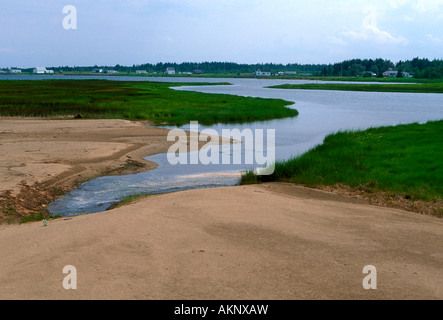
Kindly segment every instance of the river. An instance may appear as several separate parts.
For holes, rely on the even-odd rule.
[[[422,123],[432,120],[443,120],[443,94],[405,93],[390,93],[270,89],[264,87],[286,83],[305,83],[310,81],[291,80],[227,79],[181,78],[112,77],[107,78],[113,80],[181,82],[231,82],[231,86],[193,86],[176,88],[176,90],[189,90],[213,94],[219,93],[244,96],[282,99],[295,102],[292,107],[299,111],[298,117],[244,124],[200,126],[200,130],[212,128],[221,134],[222,129],[275,129],[275,151],[277,160],[283,160],[302,153],[321,143],[327,135],[338,131],[360,129],[417,122]],[[112,204],[129,196],[172,192],[191,189],[230,186],[237,184],[240,172],[253,167],[244,165],[170,165],[165,153],[145,158],[158,164],[158,168],[148,172],[117,177],[101,177],[82,184],[79,188],[62,197],[49,205],[48,209],[52,214],[66,216],[106,211]],[[106,77],[51,76],[55,79],[86,79],[97,78],[102,79]],[[21,76],[25,80],[48,79],[48,76]],[[183,129],[190,129],[187,124]],[[18,76],[11,76],[15,80]]]

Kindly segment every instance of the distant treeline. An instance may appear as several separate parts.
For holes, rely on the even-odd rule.
[[[240,64],[232,62],[202,62],[200,63],[185,62],[181,63],[168,63],[146,64],[127,66],[123,66],[118,64],[114,66],[105,66],[73,67],[64,66],[53,68],[52,69],[56,70],[86,72],[96,69],[112,69],[121,72],[131,73],[140,70],[145,70],[150,73],[156,72],[161,73],[165,72],[168,67],[173,67],[177,73],[180,72],[193,72],[197,70],[201,70],[205,73],[214,74],[223,74],[227,73],[236,74],[243,74],[248,73],[253,74],[256,70],[269,71],[274,73],[282,71],[293,71],[320,74],[324,65],[320,65],[308,64],[304,65],[300,64],[276,64],[272,63],[256,64]]]
[[[405,72],[412,74],[417,78],[423,78],[434,79],[443,78],[443,60],[431,60],[424,58],[415,58],[411,60],[401,61],[394,63],[392,61],[383,59],[363,59],[357,59],[347,60],[342,62],[323,66],[320,76],[358,76],[365,75],[369,76],[373,73],[377,75],[377,77],[383,77],[384,72],[390,69],[397,71],[400,77],[404,71]]]
[[[240,64],[232,62],[210,62],[194,63],[190,62],[176,63],[168,63],[146,64],[127,66],[123,66],[118,64],[114,66],[100,66],[76,67],[63,66],[50,68],[56,71],[71,72],[90,72],[95,69],[115,70],[124,73],[134,73],[138,70],[144,70],[150,73],[164,73],[168,67],[173,67],[177,73],[182,72],[192,72],[199,70],[206,74],[253,74],[256,70],[267,71],[272,73],[296,71],[299,74],[307,74],[315,76],[340,77],[371,76],[383,77],[383,72],[390,70],[399,71],[399,77],[405,72],[412,74],[417,78],[423,78],[434,79],[443,78],[443,60],[439,59],[430,60],[426,58],[415,58],[411,60],[401,61],[395,63],[390,60],[378,58],[380,59],[354,59],[332,64],[300,64],[296,63],[288,64],[276,64],[272,63],[254,64]]]

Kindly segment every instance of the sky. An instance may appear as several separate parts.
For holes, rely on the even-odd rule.
[[[313,64],[334,63],[353,58],[369,59],[382,58],[396,61],[416,58],[443,59],[443,0],[240,0],[0,0],[0,68],[15,67],[28,68],[38,66],[89,66],[100,65],[113,66],[117,64],[128,66],[146,63],[223,61],[252,64],[259,63],[290,63]],[[71,10],[62,10],[68,5]]]

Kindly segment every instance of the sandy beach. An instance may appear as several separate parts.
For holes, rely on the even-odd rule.
[[[443,299],[443,250],[441,246],[443,223],[442,219],[401,210],[370,205],[363,200],[323,191],[282,183],[199,190],[151,196],[140,199],[131,204],[105,212],[70,218],[51,219],[46,227],[41,221],[17,225],[0,224],[0,299],[236,299],[276,299],[280,300],[311,299]],[[167,151],[167,130],[149,127],[144,124],[120,120],[63,120],[57,121],[13,119],[0,119],[0,191],[4,201],[13,201],[24,212],[38,205],[42,208],[60,192],[71,189],[80,182],[106,173],[117,174],[155,168],[155,164],[144,161],[143,156]],[[363,289],[363,268],[369,264],[377,268],[377,290]],[[77,273],[77,290],[65,290],[63,267],[75,266]]]

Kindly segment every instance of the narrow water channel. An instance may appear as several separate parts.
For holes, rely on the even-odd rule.
[[[218,93],[267,98],[276,98],[296,102],[292,107],[297,109],[300,113],[298,117],[244,124],[200,126],[200,131],[209,128],[216,130],[220,135],[223,129],[252,129],[271,129],[275,130],[276,147],[275,145],[276,160],[283,160],[302,153],[321,143],[328,134],[343,130],[351,130],[415,122],[424,123],[431,120],[443,120],[443,95],[435,94],[354,92],[269,89],[265,87],[283,82],[276,80],[228,79],[234,85],[228,86],[181,87],[176,90],[190,90],[208,93]],[[165,154],[159,154],[145,158],[158,164],[155,170],[137,174],[115,177],[103,177],[84,183],[80,187],[50,204],[47,209],[54,215],[67,216],[105,211],[114,203],[130,196],[164,193],[193,189],[230,186],[235,185],[239,179],[240,172],[254,167],[246,165],[170,165]],[[227,79],[204,79],[205,81],[222,82]],[[159,81],[171,81],[171,79],[155,78]],[[287,84],[298,81],[282,81]],[[176,80],[184,83],[183,77]],[[196,82],[193,77],[189,82]],[[183,129],[190,129],[188,124]]]

